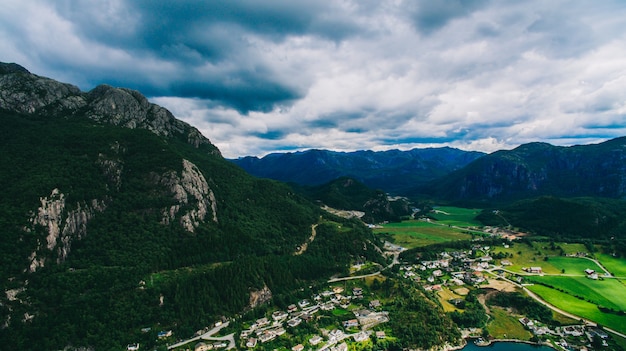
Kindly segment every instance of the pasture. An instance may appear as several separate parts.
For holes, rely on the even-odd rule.
[[[469,209],[456,207],[444,206],[432,208],[434,209],[428,214],[437,220],[441,224],[462,227],[482,226],[482,224],[474,218],[483,210],[479,209]]]
[[[374,229],[374,234],[386,234],[391,236],[394,244],[407,248],[413,248],[438,243],[459,240],[467,240],[471,239],[471,235],[463,233],[462,230],[444,225],[439,225],[434,223],[421,220],[410,220],[397,223],[388,223],[379,228]]]
[[[481,209],[469,209],[446,206],[437,207],[427,214],[434,219],[418,220],[410,220],[397,223],[388,223],[379,228],[374,229],[374,234],[385,234],[390,236],[394,244],[407,248],[411,248],[451,241],[471,239],[471,235],[464,232],[464,228],[480,226],[480,222],[473,219],[480,213]]]
[[[579,257],[575,257],[559,256],[560,252],[558,249],[552,250],[543,243],[533,243],[531,247],[525,244],[517,243],[508,248],[500,247],[492,249],[494,253],[502,252],[512,255],[508,260],[513,264],[506,269],[516,272],[523,273],[522,267],[540,266],[544,274],[563,274],[561,273],[576,275],[585,276],[584,269],[591,269],[603,274],[603,269],[590,259]]]
[[[532,281],[540,282],[549,285],[553,287],[568,292],[571,296],[580,297],[589,302],[616,310],[626,310],[626,286],[620,281],[616,279],[594,280],[583,277],[555,276],[543,276],[539,277],[533,277]]]
[[[506,339],[529,340],[533,337],[532,333],[524,328],[522,324],[518,320],[518,318],[513,316],[504,309],[492,305],[490,314],[491,318],[486,327],[490,335],[497,339]]]
[[[626,278],[626,259],[621,258],[617,258],[607,254],[596,254],[597,258],[604,267],[612,274],[616,276]]]
[[[626,334],[626,315],[620,315],[608,313],[604,313],[599,310],[596,304],[577,298],[571,295],[539,284],[526,287],[538,295],[543,299],[554,306],[563,310],[593,321]]]

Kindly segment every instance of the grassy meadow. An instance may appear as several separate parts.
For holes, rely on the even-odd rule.
[[[621,315],[600,312],[596,304],[582,300],[571,295],[539,284],[526,287],[538,295],[549,303],[563,310],[593,321],[626,334],[626,315]]]
[[[616,279],[593,280],[583,277],[553,276],[543,276],[541,277],[532,277],[533,281],[544,283],[561,290],[566,291],[571,295],[582,298],[589,302],[616,310],[626,310],[626,286],[620,281]]]
[[[429,214],[429,215],[437,220],[440,224],[463,227],[482,226],[482,224],[474,218],[483,210],[479,209],[468,209],[456,207],[442,206],[433,209]]]
[[[471,235],[466,233],[458,227],[469,227],[478,226],[481,224],[473,218],[481,212],[477,209],[468,209],[453,207],[438,207],[428,215],[437,220],[409,220],[396,223],[388,223],[379,228],[374,229],[374,233],[389,235],[395,244],[407,248],[411,248],[451,241],[471,239]]]
[[[490,314],[491,318],[486,327],[490,335],[497,339],[506,339],[529,340],[533,337],[532,333],[524,328],[522,324],[519,322],[517,317],[512,316],[507,310],[494,306],[490,308],[491,312]]]
[[[438,243],[459,240],[466,240],[471,239],[471,235],[463,233],[460,229],[440,225],[429,222],[418,220],[410,220],[397,223],[390,223],[383,225],[383,228],[374,229],[374,234],[386,234],[391,236],[394,244],[407,248],[413,248]]]
[[[606,269],[612,274],[618,277],[626,278],[626,259],[621,258],[617,258],[607,254],[596,254],[597,258]]]

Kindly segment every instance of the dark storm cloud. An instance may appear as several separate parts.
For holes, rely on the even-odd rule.
[[[625,134],[626,94],[626,8],[621,0],[585,2],[568,0],[509,2],[502,1],[360,0],[321,1],[317,0],[216,0],[212,1],[84,0],[6,0],[0,8],[0,61],[18,62],[34,73],[73,83],[86,90],[103,83],[136,89],[201,130],[229,157],[308,148],[324,148],[337,150],[407,148],[445,145],[488,152],[538,140],[559,144],[588,143]]]
[[[415,25],[418,30],[423,33],[428,34],[432,33],[444,27],[453,19],[466,16],[479,9],[483,8],[488,4],[488,0],[471,0],[467,1],[461,0],[450,0],[446,1],[418,1],[413,4],[413,8],[410,14]]]
[[[255,42],[254,37],[260,37],[262,41],[278,43],[290,36],[308,34],[332,41],[339,41],[358,32],[359,28],[348,19],[344,18],[327,3],[316,1],[294,1],[281,0],[265,1],[261,7],[258,2],[246,0],[228,1],[129,1],[97,6],[81,1],[63,1],[56,4],[60,15],[71,21],[80,29],[77,33],[84,38],[125,50],[137,58],[139,64],[135,67],[113,64],[88,73],[90,82],[101,82],[133,88],[153,96],[171,95],[213,100],[244,113],[251,111],[268,111],[277,106],[288,104],[301,97],[306,87],[306,81],[287,79],[278,72],[279,64],[260,60],[257,53],[264,50],[263,43]],[[158,60],[169,69],[161,70],[141,64],[141,60]]]

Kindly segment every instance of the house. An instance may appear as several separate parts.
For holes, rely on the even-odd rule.
[[[270,322],[269,322],[268,318],[264,317],[263,318],[257,319],[255,324],[256,324],[257,327],[263,327],[267,325],[269,325]]]
[[[336,286],[332,288],[332,291],[336,294],[341,294],[344,290],[344,288],[340,286]]]
[[[264,331],[259,337],[259,341],[261,341],[263,343],[270,341],[276,338],[276,334],[272,331]]]
[[[348,351],[348,347],[346,343],[345,342],[331,348],[331,351]]]
[[[257,344],[257,339],[255,338],[249,338],[246,343],[246,347],[250,348],[254,348]]]
[[[385,331],[376,331],[376,333],[375,334],[378,339],[382,339],[386,338],[386,336]]]
[[[357,319],[350,319],[352,320],[345,321],[344,320],[343,325],[345,328],[356,327],[360,324],[359,323]]]
[[[298,302],[298,306],[301,308],[303,308],[309,305],[311,303],[307,300],[305,299],[303,300],[302,300]]]
[[[504,266],[510,266],[513,264],[508,260],[501,260],[501,265]]]
[[[374,309],[380,307],[381,307],[381,305],[380,300],[372,300],[371,302],[370,300],[369,307]]]
[[[354,289],[353,287],[353,295],[356,296],[361,296],[363,292],[363,289],[359,287],[355,287]]]
[[[530,267],[528,271],[528,272],[537,274],[541,274],[542,272],[542,268],[540,267]]]
[[[595,273],[595,271],[591,269],[587,269],[589,268],[585,269],[584,271],[587,275],[591,275],[591,274]]]
[[[304,346],[301,344],[299,344],[291,348],[292,351],[302,351],[304,350]]]
[[[353,336],[355,342],[360,342],[368,340],[369,338],[368,334],[365,332],[362,331],[354,335]]]
[[[287,309],[288,313],[292,313],[296,311],[297,311],[297,306],[294,304],[292,304],[287,307]]]
[[[130,351],[135,351],[139,350],[139,343],[135,343],[137,344],[128,344],[127,346],[127,350]]]
[[[601,338],[602,339],[606,339],[609,337],[607,333],[600,329],[597,328],[593,328],[589,330],[589,334],[593,336],[597,336]]]
[[[288,326],[292,327],[296,327],[298,325],[302,322],[302,319],[298,317],[291,319],[287,322]]]
[[[225,348],[229,345],[224,341],[220,341],[222,342],[217,342],[212,344],[212,345],[214,349],[221,348]]]
[[[288,313],[283,311],[276,311],[272,313],[272,319],[275,319],[273,320],[278,321],[284,319],[288,317]]]
[[[526,327],[530,327],[534,326],[534,322],[531,320],[525,317],[519,319],[520,323]]]
[[[442,271],[438,269],[438,270],[433,271],[433,273],[432,273],[434,277],[440,277],[444,274],[443,273]]]
[[[166,338],[172,336],[172,331],[170,330],[166,331],[160,331],[157,335],[157,337],[161,339],[162,338]]]
[[[309,339],[309,343],[314,346],[322,342],[323,340],[322,336],[316,335]]]
[[[275,336],[280,336],[286,333],[286,330],[284,328],[280,327],[276,329],[275,328],[274,333],[277,335]]]

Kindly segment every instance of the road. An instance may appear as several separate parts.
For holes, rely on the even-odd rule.
[[[498,276],[501,279],[509,282],[516,286],[521,288],[526,294],[540,303],[554,311],[572,319],[579,320],[583,321],[586,325],[593,326],[597,326],[597,323],[577,315],[570,313],[552,305],[521,284],[504,277]],[[619,336],[626,339],[626,334],[617,331],[607,327],[603,326],[603,329]],[[486,271],[495,276],[497,275],[491,271],[495,270],[502,269],[500,266],[496,266],[493,268]]]
[[[225,341],[230,342],[226,349],[231,349],[235,348],[234,333],[221,337],[212,337],[216,334],[223,328],[227,327],[229,324],[229,322],[225,322],[220,325],[213,328],[207,332],[201,335],[185,340],[179,342],[168,346],[168,350],[170,350],[198,340]]]

